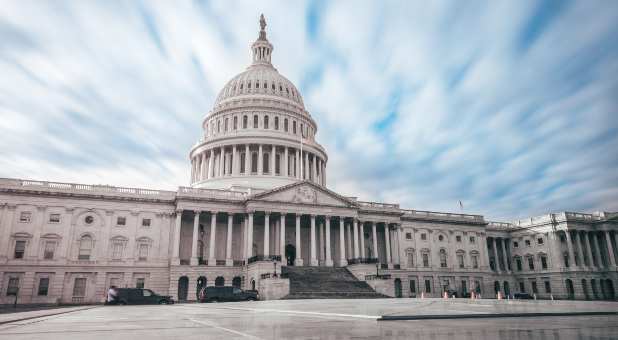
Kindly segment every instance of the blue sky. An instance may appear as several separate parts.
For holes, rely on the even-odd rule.
[[[555,211],[618,211],[618,1],[345,1],[327,2],[271,1],[28,1],[3,1],[0,11],[0,176],[169,189],[189,183],[188,150],[201,137],[200,122],[212,105],[219,89],[250,63],[249,46],[257,38],[259,13],[265,13],[269,40],[274,44],[273,61],[277,69],[300,88],[308,110],[319,124],[317,140],[329,150],[328,181],[330,189],[359,199],[400,203],[403,208],[460,212],[458,201],[463,201],[465,213],[482,213],[490,219],[510,220]]]

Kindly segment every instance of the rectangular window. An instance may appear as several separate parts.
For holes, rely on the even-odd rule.
[[[522,271],[522,263],[521,258],[517,258],[516,261],[517,272],[518,271]]]
[[[123,247],[123,243],[121,242],[115,242],[113,245],[113,247],[112,258],[117,260],[122,258]]]
[[[122,226],[126,225],[126,217],[118,217],[117,220],[117,225]]]
[[[458,254],[457,257],[458,262],[459,266],[459,268],[464,268],[464,256],[462,254]]]
[[[59,223],[60,221],[60,214],[54,213],[55,214],[50,214],[49,219],[49,223]]]
[[[543,238],[538,238],[537,241],[538,244],[541,245],[544,243],[544,242]]]
[[[253,128],[258,128],[258,117],[259,116],[255,115],[254,116]]]
[[[138,288],[143,289],[145,286],[145,279],[143,278],[137,278],[136,281],[136,288]]]
[[[416,292],[416,282],[414,280],[410,280],[410,292],[415,294]]]
[[[532,281],[531,284],[531,286],[533,294],[538,294],[537,282],[536,281]]]
[[[422,255],[423,261],[423,267],[429,267],[429,257],[427,253],[423,253]]]
[[[517,241],[514,241],[513,243],[513,247],[516,248],[518,248],[519,245]]]
[[[20,215],[20,222],[29,223],[31,220],[31,212],[21,212]]]
[[[531,244],[530,240],[525,240],[525,244],[528,248],[529,246],[530,248]]]
[[[528,257],[528,262],[529,268],[530,270],[534,270],[534,260],[532,256]]]
[[[474,236],[470,236],[469,238],[469,242],[472,244],[476,243],[475,242],[475,238]]]
[[[461,286],[462,292],[463,294],[467,294],[467,282],[466,280],[462,280],[461,282]]]
[[[49,278],[40,278],[39,283],[37,295],[40,296],[47,296],[48,294],[49,282]]]
[[[407,240],[411,240],[412,238],[412,234],[410,233],[406,233],[406,238]]]
[[[425,281],[425,292],[427,293],[431,293],[431,281],[427,279]]]
[[[22,240],[18,240],[15,243],[14,259],[20,259],[24,258],[26,243],[27,242]]]
[[[544,269],[544,270],[548,268],[547,259],[547,257],[543,256],[541,257],[542,269]]]
[[[473,268],[476,269],[478,268],[478,256],[474,255],[472,257]]]
[[[475,283],[475,289],[476,293],[480,294],[481,292],[481,288],[480,281],[476,280]]]
[[[151,219],[147,218],[143,218],[145,219],[142,219],[142,226],[145,227],[150,227],[151,225]]]
[[[44,255],[44,259],[53,259],[54,255],[55,248],[56,246],[56,242],[54,241],[47,241],[45,242]]]
[[[12,296],[17,295],[19,288],[19,278],[14,277],[10,277],[9,280],[7,288],[7,292],[6,295],[8,296]]]
[[[525,288],[524,283],[525,282],[521,281],[520,280],[519,285],[520,292],[525,292]]]
[[[457,235],[456,238],[456,242],[461,242],[462,240],[461,236],[459,235]]]
[[[421,236],[421,240],[426,240],[427,238],[426,234],[424,233],[422,233]]]
[[[86,288],[86,278],[75,278],[73,290],[73,297],[83,297],[85,296]]]
[[[545,292],[547,293],[551,293],[551,286],[550,281],[545,281],[544,284],[545,288]]]
[[[144,243],[139,245],[139,259],[140,261],[144,261],[147,259],[148,255],[148,244],[144,244]]]
[[[414,254],[411,252],[407,254],[408,266],[410,268],[414,266]]]

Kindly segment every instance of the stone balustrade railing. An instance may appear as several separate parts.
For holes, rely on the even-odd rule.
[[[404,214],[404,218],[405,217],[441,220],[454,221],[458,221],[480,223],[485,223],[484,219],[482,215],[475,215],[465,214],[449,213],[415,210],[403,209],[401,210]]]
[[[188,196],[203,198],[217,198],[221,199],[242,200],[246,199],[248,196],[248,194],[243,192],[226,190],[210,189],[205,189],[186,187],[179,187],[178,194]]]
[[[513,225],[510,223],[502,222],[498,222],[490,221],[492,222],[488,222],[488,228],[495,229],[509,229],[513,228]]]
[[[377,202],[357,201],[360,207],[370,208],[387,209],[399,209],[399,204],[398,204],[381,203]]]

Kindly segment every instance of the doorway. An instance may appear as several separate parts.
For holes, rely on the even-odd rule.
[[[287,244],[285,248],[285,256],[287,261],[287,265],[289,266],[293,266],[295,261],[296,255],[296,248],[295,246],[291,244]]]
[[[394,282],[395,293],[395,297],[400,298],[402,297],[402,286],[401,281],[398,277]]]
[[[187,300],[189,280],[187,276],[183,276],[179,278],[178,283],[178,293],[177,291],[179,301],[185,301]]]

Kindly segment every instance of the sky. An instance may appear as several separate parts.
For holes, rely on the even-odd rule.
[[[175,190],[190,183],[189,151],[202,134],[201,123],[225,82],[250,65],[250,45],[258,36],[260,12],[266,16],[268,40],[274,45],[273,65],[300,89],[307,109],[318,124],[316,140],[328,150],[327,186],[338,193],[368,201],[395,203],[409,209],[483,214],[489,220],[511,220],[560,211],[618,211],[618,1],[410,1],[60,1],[3,0],[0,9],[0,177],[4,177]]]

